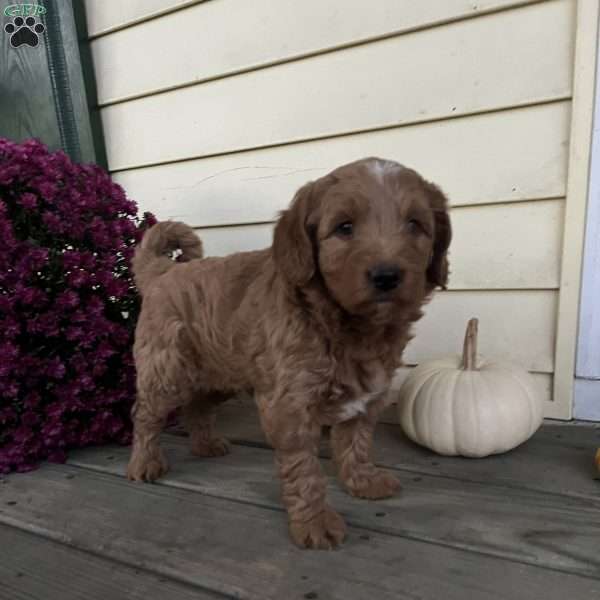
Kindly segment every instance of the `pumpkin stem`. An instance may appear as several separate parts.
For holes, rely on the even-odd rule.
[[[462,368],[465,370],[477,370],[477,346],[478,324],[478,318],[471,318],[468,323],[465,336],[463,350],[463,357]]]

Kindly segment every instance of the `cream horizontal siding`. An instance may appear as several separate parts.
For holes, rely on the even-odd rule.
[[[300,185],[345,162],[371,155],[394,159],[414,168],[441,186],[451,199],[454,233],[449,290],[438,293],[428,306],[405,356],[408,365],[460,350],[466,322],[472,315],[481,318],[481,353],[516,361],[533,372],[547,401],[546,416],[565,418],[571,410],[564,398],[553,398],[556,332],[567,189],[577,0],[513,1],[382,0],[375,5],[357,0],[332,0],[328,2],[284,0],[208,0],[191,4],[172,1],[137,3],[125,11],[98,0],[86,0],[95,6],[88,19],[110,170],[129,195],[160,218],[181,219],[196,227],[210,256],[269,246],[274,220]]]
[[[353,2],[349,11],[348,0],[268,0],[219,0],[195,5],[187,10],[169,13],[140,27],[129,27],[112,36],[94,40],[91,47],[98,84],[98,100],[102,105],[171,88],[187,85],[321,52],[467,17],[472,17],[511,6],[527,4],[532,0],[419,0],[377,0],[376,4],[368,2]],[[138,14],[143,5],[129,2],[114,3],[113,21],[122,22],[127,18],[123,12]],[[131,70],[130,64],[168,65],[168,68],[146,68]],[[101,15],[108,11],[98,11],[100,15],[92,14],[92,27],[97,31]],[[201,40],[197,51],[190,51],[190,39]],[[157,44],[155,40],[168,40],[168,44]],[[175,5],[174,1],[156,4]],[[297,26],[302,22],[309,26]]]
[[[413,33],[273,67],[106,107],[101,112],[105,134],[109,167],[113,170],[279,144],[364,130],[414,123],[511,106],[563,98],[571,92],[573,2],[567,0],[555,0]]]
[[[405,351],[404,360],[407,364],[417,364],[424,360],[460,353],[466,325],[470,318],[478,317],[480,321],[478,351],[484,356],[509,359],[532,371],[549,373],[554,371],[554,335],[548,335],[554,328],[558,295],[554,290],[510,290],[496,291],[482,290],[478,291],[449,291],[436,294],[430,304],[424,308],[425,316],[415,326],[416,335]]]
[[[564,210],[564,200],[555,200],[519,203],[513,206],[499,205],[455,208],[451,212],[452,223],[455,234],[450,253],[452,289],[498,289],[502,288],[525,289],[558,289],[560,275],[559,270]]]
[[[509,209],[504,205],[494,205],[482,207],[458,207],[451,211],[454,235],[450,256],[451,266],[450,289],[457,290],[482,289],[557,289],[559,278],[560,245],[563,219],[563,199],[519,203]],[[197,230],[203,241],[206,255],[220,256],[234,252],[259,249],[270,245],[272,237],[272,223],[242,226],[206,228]]]
[[[319,177],[339,165],[368,155],[378,155],[406,163],[442,186],[453,205],[472,205],[560,197],[565,196],[570,113],[570,102],[562,101],[556,103],[334,138],[120,172],[114,173],[114,179],[126,189],[134,192],[142,206],[162,219],[170,218],[183,220],[195,226],[208,226],[270,221],[288,204],[296,190],[308,180]]]
[[[171,12],[178,9],[209,0],[84,0],[88,33],[91,38],[135,25],[148,20]]]

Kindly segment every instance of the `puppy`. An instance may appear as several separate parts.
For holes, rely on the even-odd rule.
[[[420,308],[437,286],[446,287],[448,270],[447,251],[452,237],[446,199],[441,190],[412,170],[390,161],[371,158],[348,164],[301,188],[276,224],[272,248],[201,260],[201,243],[189,226],[168,221],[154,226],[145,235],[132,263],[143,301],[133,350],[137,367],[137,400],[133,408],[134,442],[127,477],[137,481],[152,481],[166,472],[168,466],[158,441],[168,413],[181,407],[194,455],[215,457],[229,452],[228,443],[212,434],[216,406],[237,391],[253,390],[265,435],[274,448],[292,540],[300,547],[331,548],[345,537],[345,521],[327,504],[326,483],[317,455],[323,425],[330,425],[332,452],[342,486],[353,496],[371,499],[390,497],[400,487],[396,477],[375,467],[371,458],[372,435],[395,371],[400,365],[412,323],[422,316]],[[177,248],[183,253],[177,263],[164,254]]]

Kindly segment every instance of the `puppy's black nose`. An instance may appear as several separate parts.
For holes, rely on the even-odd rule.
[[[384,265],[382,265],[368,271],[368,279],[376,290],[386,292],[395,289],[401,282],[403,278],[403,271],[396,267]]]

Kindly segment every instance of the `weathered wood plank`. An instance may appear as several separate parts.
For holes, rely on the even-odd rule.
[[[457,600],[472,596],[479,599],[518,598],[522,600],[561,600],[567,595],[578,598],[591,597],[600,592],[600,581],[520,564],[464,551],[389,535],[379,532],[351,528],[347,542],[340,552],[309,552],[296,549],[288,540],[283,512],[159,485],[134,485],[120,478],[66,466],[60,467],[46,465],[36,472],[10,477],[4,497],[12,499],[1,506],[0,521],[68,540],[71,545],[107,555],[132,565],[144,565],[159,573],[239,598],[300,598],[307,593],[329,599],[364,598],[368,595],[383,599],[411,598]]]
[[[385,501],[367,503],[350,497],[330,479],[329,492],[331,503],[353,524],[372,530],[474,551],[527,563],[600,577],[600,562],[593,556],[600,534],[600,498],[579,498],[495,485],[491,483],[477,483],[445,477],[442,464],[432,460],[439,465],[437,476],[406,474],[402,477],[404,488],[400,496]],[[281,506],[279,484],[275,477],[272,452],[265,449],[236,447],[234,453],[222,459],[200,461],[189,454],[187,440],[172,436],[164,438],[164,447],[170,459],[172,470],[161,482],[168,485],[217,496],[276,508]],[[110,448],[77,452],[71,460],[71,464],[123,476],[129,455],[128,448]],[[327,473],[334,473],[331,461],[324,461]]]
[[[169,579],[95,556],[18,529],[0,525],[0,537],[2,550],[0,562],[0,600],[80,600],[84,598],[91,600],[207,600],[221,597],[207,591],[168,580]]]
[[[571,95],[574,3],[569,0],[552,0],[517,9],[334,52],[144,98],[108,106],[101,111],[106,140],[109,168],[114,170],[261,147],[438,119],[546,101],[565,99]],[[423,73],[435,73],[434,77],[423,77]]]
[[[570,495],[594,499],[599,498],[600,484],[594,480],[593,452],[600,440],[600,428],[560,425],[546,425],[522,446],[510,452],[481,459],[472,459],[457,457],[443,457],[413,443],[402,434],[399,426],[382,423],[378,426],[377,453],[382,463],[398,469],[456,478],[460,480],[527,489],[556,494]]]
[[[91,43],[98,83],[98,98],[102,104],[239,72],[389,35],[396,35],[425,27],[529,3],[533,0],[479,0],[476,4],[470,0],[420,0],[379,0],[375,6],[360,0],[302,0],[255,0],[241,3],[237,0],[219,0],[219,2],[205,2],[187,10],[168,13],[139,27],[128,28],[118,34],[99,38]],[[103,9],[88,0],[91,10],[89,19],[95,30],[104,15],[122,21],[142,11],[141,3],[130,1],[117,4],[103,3]],[[153,69],[132,69],[131,65],[152,64]],[[190,51],[190,40],[198,40],[197,51]],[[155,8],[146,0],[144,13]],[[157,39],[169,40],[164,44],[156,44]]]
[[[380,423],[377,428],[375,448],[378,462],[384,466],[406,471],[431,475],[441,475],[467,481],[524,488],[546,492],[597,498],[600,491],[600,483],[594,480],[593,454],[600,441],[600,426],[554,425],[547,423],[526,443],[513,451],[503,454],[480,459],[440,456],[409,441],[395,422],[395,409],[391,408],[383,417],[389,419],[388,423]],[[217,424],[221,433],[233,441],[243,444],[252,444],[267,447],[253,403],[247,400],[233,400],[222,406]],[[322,456],[329,456],[328,444],[322,444]]]

